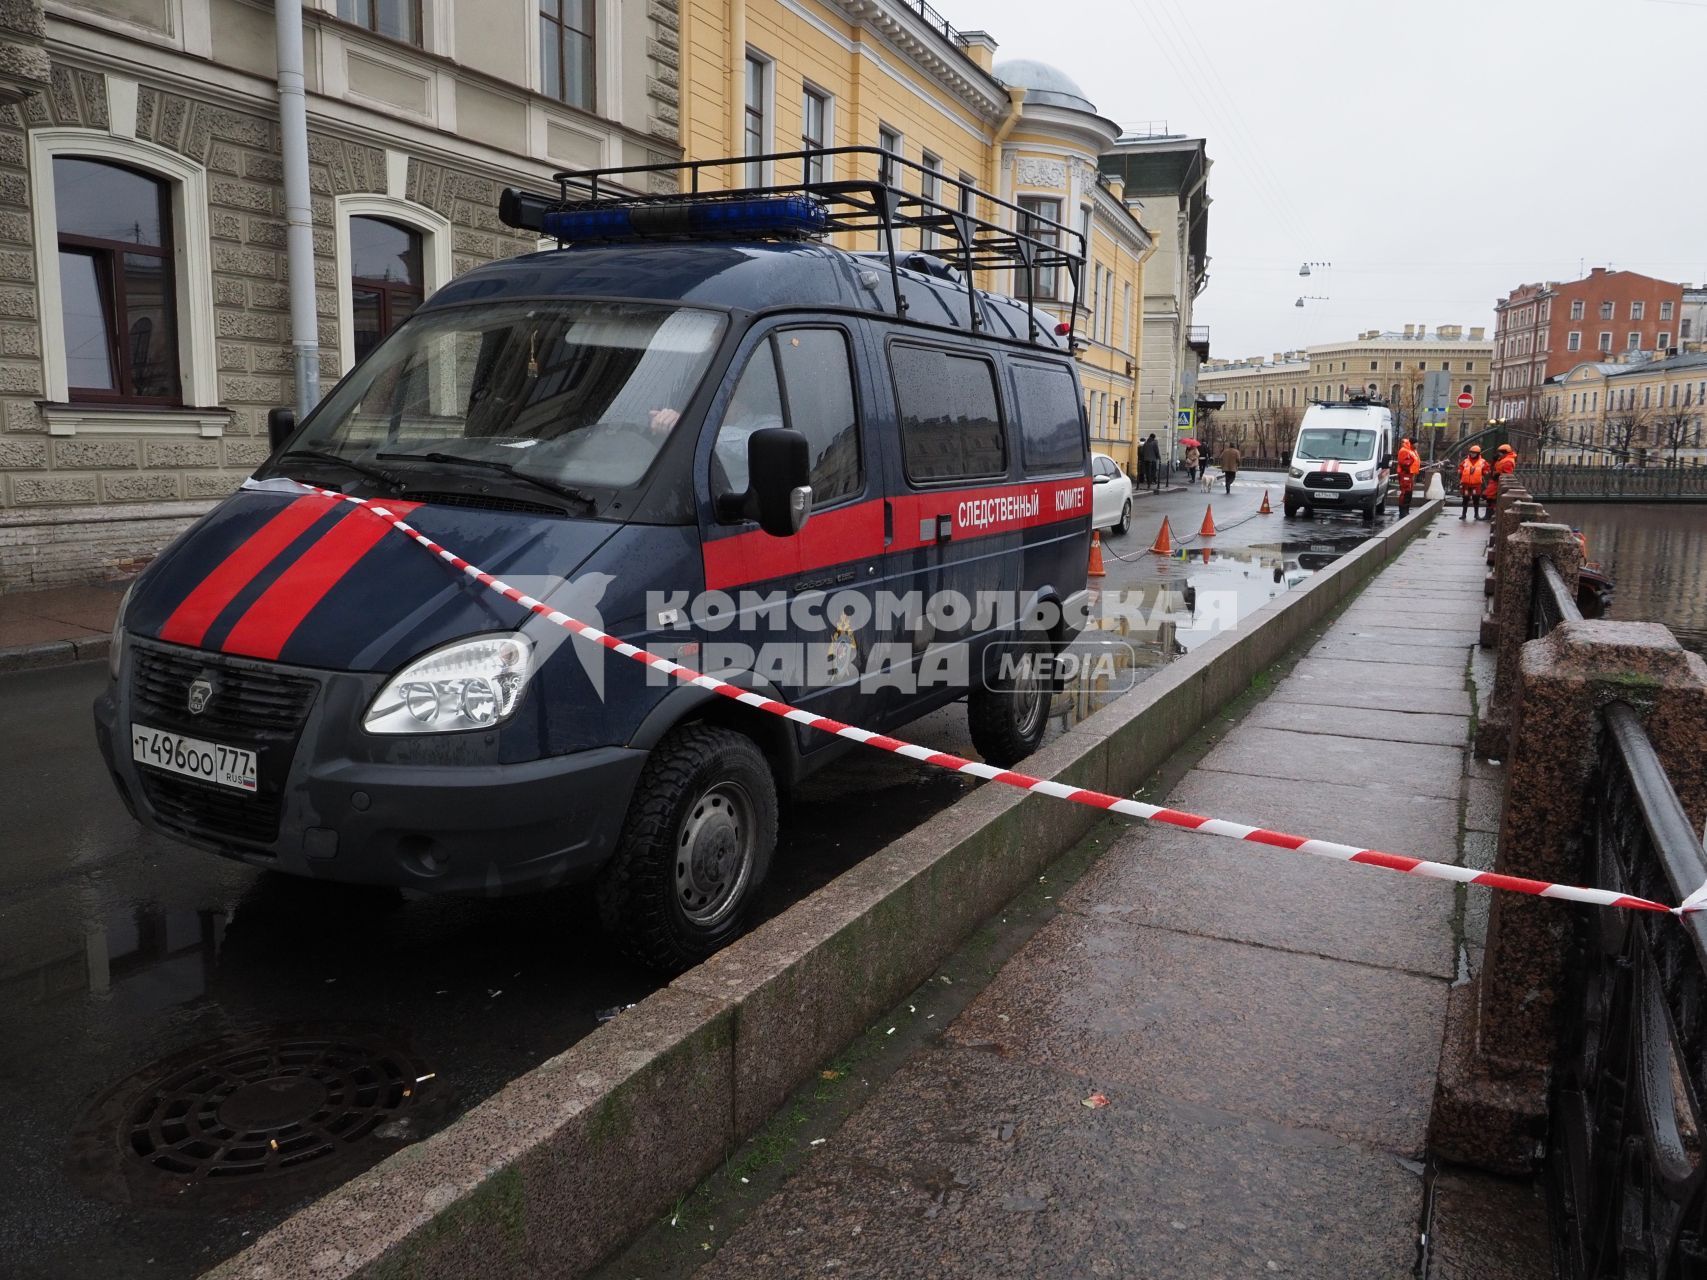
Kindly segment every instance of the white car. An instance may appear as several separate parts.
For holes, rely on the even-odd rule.
[[[1093,451],[1092,460],[1093,497],[1093,529],[1108,529],[1117,534],[1125,534],[1130,529],[1132,516],[1132,482],[1111,456]]]

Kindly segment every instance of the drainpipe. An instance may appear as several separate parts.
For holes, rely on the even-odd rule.
[[[728,44],[728,65],[730,140],[729,155],[744,155],[746,124],[745,112],[747,39],[746,34],[746,0],[730,0]],[[731,187],[745,185],[745,168],[738,175],[726,174],[726,180]]]
[[[1007,91],[1009,99],[1009,109],[991,142],[988,153],[986,188],[991,194],[1000,195],[997,189],[1001,147],[1020,120],[1027,91],[1023,88],[1009,87]]]
[[[301,0],[275,0],[277,57],[277,80],[287,234],[287,268],[298,421],[304,419],[320,400],[318,322],[315,293],[313,226],[309,179]]]

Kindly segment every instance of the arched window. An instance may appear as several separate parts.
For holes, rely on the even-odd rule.
[[[421,233],[388,219],[357,215],[349,220],[350,278],[354,355],[358,362],[420,305],[426,295]]]
[[[68,392],[77,401],[144,402],[171,405],[180,403],[176,286],[169,183],[119,164],[72,155],[56,155],[52,162],[60,292]]]

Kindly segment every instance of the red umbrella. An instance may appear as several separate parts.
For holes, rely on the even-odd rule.
[[[1200,441],[1194,438],[1186,437],[1181,437],[1178,442],[1182,447],[1202,447]]]

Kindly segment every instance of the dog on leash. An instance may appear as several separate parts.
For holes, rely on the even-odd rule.
[[[1213,480],[1207,467],[1203,467],[1200,479],[1200,487],[1202,492],[1206,494],[1211,493],[1213,488]]]

